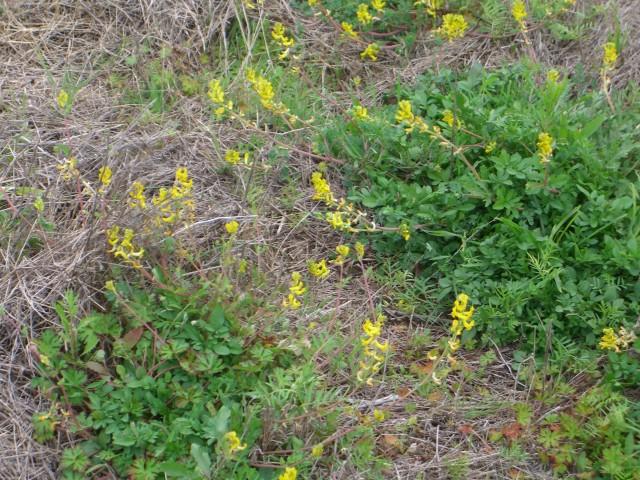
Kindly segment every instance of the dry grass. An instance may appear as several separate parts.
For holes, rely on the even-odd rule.
[[[82,177],[94,179],[100,166],[108,163],[115,173],[112,191],[124,191],[134,179],[152,185],[170,184],[176,166],[187,165],[197,184],[195,195],[199,223],[184,233],[194,245],[206,246],[219,234],[223,217],[236,216],[244,219],[239,248],[256,243],[268,247],[266,254],[253,259],[277,284],[285,282],[289,272],[304,269],[308,259],[326,256],[340,241],[328,228],[289,220],[304,217],[310,206],[301,192],[287,211],[281,199],[292,196],[276,171],[266,169],[250,184],[234,182],[220,173],[221,149],[235,145],[248,133],[228,127],[209,127],[209,115],[200,102],[185,97],[168,113],[156,118],[143,113],[138,105],[123,105],[112,97],[111,81],[132,71],[125,61],[147,41],[172,47],[174,53],[165,60],[186,71],[198,64],[202,46],[218,45],[221,51],[227,53],[227,28],[232,18],[249,14],[229,0],[115,0],[103,1],[4,1],[0,18],[0,142],[3,146],[0,168],[0,206],[17,224],[0,239],[2,319],[0,329],[0,470],[6,479],[54,479],[59,451],[70,439],[60,433],[57,445],[42,446],[31,439],[31,414],[47,407],[27,385],[35,367],[29,343],[42,328],[56,322],[51,306],[67,288],[77,292],[83,309],[100,308],[100,292],[110,263],[104,252],[103,231],[111,219],[80,214],[75,202],[80,185],[61,181],[56,168],[55,145],[66,142],[78,159]],[[464,419],[467,412],[482,402],[508,404],[526,399],[527,391],[516,386],[507,362],[498,362],[489,369],[490,382],[483,385],[451,385],[445,398],[419,399],[416,406],[419,428],[402,440],[408,447],[402,453],[392,452],[396,468],[389,478],[413,478],[421,471],[429,478],[446,478],[446,466],[455,458],[467,457],[474,478],[504,478],[512,468],[527,470],[528,478],[548,478],[534,461],[527,465],[507,464],[481,440],[508,421],[502,409],[471,423]],[[300,16],[284,0],[269,5],[269,12],[291,25],[304,25],[306,46],[317,54],[315,61],[327,71],[342,70],[347,79],[358,75],[382,92],[397,80],[412,80],[427,68],[462,67],[474,62],[493,66],[515,59],[514,50],[492,43],[489,39],[471,36],[451,48],[434,50],[424,41],[404,64],[391,52],[373,67],[354,60],[358,50],[338,42],[339,33],[320,19]],[[355,334],[372,298],[378,299],[381,292],[367,290],[359,277],[346,291],[334,281],[323,286],[324,309],[298,321],[305,322],[322,315],[332,315],[346,335]],[[571,68],[582,62],[597,70],[592,52],[616,28],[613,22],[601,25],[577,45],[559,45],[538,34],[532,38],[536,54],[548,64]],[[640,11],[635,0],[619,0],[618,5],[622,31],[628,35],[628,48],[621,56],[626,59],[613,81],[618,85],[640,78]],[[55,230],[49,231],[18,213],[33,201],[29,188],[44,193],[46,217],[55,221]],[[64,117],[56,110],[54,97],[65,81],[76,84],[73,115]],[[309,156],[292,154],[287,167],[306,179],[315,165]],[[396,346],[406,344],[415,331],[401,320],[390,320]],[[393,429],[408,419],[401,401],[387,406],[393,414],[383,427]],[[123,221],[124,200],[113,194],[110,201],[114,218]],[[367,401],[396,393],[399,384],[384,390],[362,392]],[[347,93],[335,93],[328,101],[336,110],[352,101]],[[329,478],[356,478],[356,473],[337,465]],[[458,428],[468,422],[479,442],[470,442]],[[478,359],[469,358],[466,365],[473,370]],[[263,162],[271,142],[257,157]],[[25,242],[37,237],[40,248]],[[250,39],[261,32],[246,32]],[[252,217],[256,205],[261,215]],[[403,366],[401,350],[397,367]]]

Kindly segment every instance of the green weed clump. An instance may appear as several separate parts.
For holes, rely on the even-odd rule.
[[[380,226],[410,226],[410,235],[382,233],[370,237],[379,255],[395,260],[397,266],[437,283],[432,299],[440,303],[463,288],[479,306],[476,319],[483,343],[520,341],[539,350],[555,337],[568,338],[587,347],[597,347],[604,328],[624,326],[631,329],[640,305],[640,260],[637,163],[634,159],[639,135],[636,128],[640,112],[636,107],[611,114],[602,93],[581,92],[557,72],[549,72],[548,78],[540,80],[532,68],[522,65],[491,72],[476,67],[464,74],[429,74],[419,79],[414,88],[399,87],[386,100],[395,104],[371,113],[368,121],[346,120],[327,128],[323,136],[326,153],[347,160],[351,199],[372,210]]]
[[[52,411],[34,416],[35,431],[40,441],[51,439],[59,423],[85,440],[63,454],[64,478],[86,478],[87,473],[95,475],[113,468],[120,478],[152,479],[157,478],[264,478],[250,463],[247,454],[263,432],[264,412],[267,407],[276,421],[284,407],[290,414],[302,414],[304,410],[296,406],[313,400],[317,406],[330,399],[330,392],[320,389],[313,369],[291,371],[292,350],[279,347],[255,334],[246,322],[255,313],[256,303],[247,295],[237,298],[225,278],[204,282],[158,277],[159,287],[141,289],[123,281],[108,283],[106,291],[108,307],[106,312],[79,316],[74,295],[70,294],[56,306],[63,328],[44,332],[37,342],[42,374],[33,381],[52,401]]]

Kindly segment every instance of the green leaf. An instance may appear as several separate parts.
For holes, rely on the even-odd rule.
[[[175,477],[191,479],[191,478],[195,478],[197,474],[191,470],[191,468],[177,462],[169,461],[159,464],[158,468],[160,472],[165,474],[170,477]]]
[[[210,478],[211,468],[211,459],[209,454],[202,445],[191,443],[191,455],[194,459],[196,461],[198,472],[208,478]]]

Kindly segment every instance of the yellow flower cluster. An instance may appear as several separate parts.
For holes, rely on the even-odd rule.
[[[246,152],[242,155],[239,151],[232,149],[228,149],[225,154],[225,159],[228,163],[232,165],[237,165],[240,161],[242,157],[245,164],[249,162],[249,154],[250,153]]]
[[[57,94],[56,101],[58,105],[61,109],[65,109],[68,104],[69,100],[69,96],[67,92],[63,89]]]
[[[232,221],[225,223],[225,229],[228,234],[233,235],[237,232],[239,228],[239,224],[236,220],[232,220]]]
[[[346,36],[352,39],[354,39],[358,38],[358,34],[354,29],[353,25],[349,22],[343,21],[341,25],[343,31]]]
[[[632,343],[636,340],[635,332],[626,330],[624,327],[620,327],[618,333],[616,334],[613,328],[603,328],[603,334],[599,343],[599,348],[603,350],[612,350],[616,352],[627,350]]]
[[[65,181],[69,181],[75,178],[79,178],[80,173],[77,167],[77,159],[74,157],[68,157],[70,158],[65,158],[62,164],[58,164],[56,167],[60,174],[61,178]]]
[[[411,133],[416,128],[422,133],[428,132],[429,128],[425,121],[419,116],[413,114],[411,102],[407,100],[402,100],[398,102],[398,108],[395,117],[397,123],[403,124],[407,133]]]
[[[125,229],[122,236],[120,232],[120,227],[116,225],[107,230],[107,240],[111,248],[108,252],[113,254],[115,258],[121,258],[125,263],[129,263],[135,267],[140,269],[141,265],[138,260],[143,257],[144,251],[141,247],[137,248],[134,242],[135,235],[133,230],[128,228]]]
[[[330,272],[327,266],[325,259],[321,259],[319,262],[311,261],[308,264],[309,273],[313,276],[320,279],[324,279],[328,276]]]
[[[340,266],[344,264],[350,252],[350,247],[347,245],[341,244],[336,247],[337,256],[335,260],[333,262],[334,264]]]
[[[223,438],[223,446],[222,446],[224,453],[228,456],[232,456],[235,452],[243,450],[247,448],[247,444],[245,443],[243,444],[235,431],[230,431],[225,434]]]
[[[145,210],[147,205],[144,190],[144,185],[138,181],[134,181],[131,187],[131,191],[129,193],[130,198],[129,202],[129,206],[133,208],[139,208]]]
[[[458,14],[445,14],[442,18],[443,22],[442,26],[437,31],[450,42],[457,38],[463,37],[468,27],[468,25],[463,15]]]
[[[314,194],[311,199],[324,202],[328,207],[336,203],[336,201],[331,190],[329,182],[324,178],[322,173],[318,171],[312,172],[311,181],[312,185],[314,189]]]
[[[217,117],[221,117],[226,111],[231,111],[233,107],[233,102],[229,100],[225,104],[225,94],[221,84],[220,80],[216,79],[209,82],[207,95],[216,108],[214,111]]]
[[[354,106],[351,111],[351,113],[354,119],[362,121],[368,120],[370,119],[367,108],[362,106],[363,105],[354,105]]]
[[[274,24],[271,34],[272,37],[276,42],[283,50],[279,55],[279,59],[283,60],[289,55],[290,49],[295,44],[295,40],[291,37],[287,36],[286,31],[284,26],[280,21]]]
[[[259,97],[262,105],[266,109],[272,111],[277,114],[283,114],[288,112],[288,108],[279,102],[274,102],[275,92],[272,83],[264,77],[256,73],[255,69],[247,69],[246,79]]]
[[[382,13],[386,4],[387,3],[383,0],[372,0],[371,3],[371,5],[377,12]]]
[[[457,338],[462,334],[463,330],[471,330],[475,324],[473,319],[474,307],[472,306],[467,309],[469,298],[465,293],[460,293],[454,302],[453,308],[451,312],[452,320],[451,331]]]
[[[367,25],[373,21],[373,15],[369,11],[369,5],[362,3],[358,5],[358,8],[356,14],[358,20],[362,25]]]
[[[560,77],[560,73],[558,70],[554,69],[550,69],[547,73],[547,81],[553,84],[557,83],[559,81]]]
[[[354,249],[356,253],[357,258],[360,260],[364,259],[365,251],[365,245],[360,242],[356,242],[354,246]]]
[[[153,205],[158,209],[160,213],[156,218],[156,225],[168,224],[173,225],[180,221],[189,219],[192,215],[195,208],[191,193],[193,180],[189,178],[187,168],[183,167],[177,169],[174,184],[171,189],[162,187],[152,199]]]
[[[370,43],[360,54],[361,59],[369,59],[372,61],[377,61],[380,48],[378,44],[376,43]]]
[[[603,69],[608,72],[614,68],[618,58],[618,54],[616,44],[613,42],[608,42],[603,45]]]
[[[286,471],[278,477],[278,480],[296,480],[297,476],[297,469],[294,467],[288,467],[284,470]]]
[[[526,6],[523,0],[515,0],[512,5],[512,9],[511,12],[513,17],[520,26],[521,30],[525,30],[526,28],[525,20],[528,15],[526,10]]]
[[[427,14],[436,18],[437,10],[442,8],[444,0],[418,0],[413,3],[417,6],[423,6],[426,8]]]
[[[100,194],[104,193],[111,183],[112,177],[112,169],[108,166],[100,167],[98,174],[98,179],[101,184],[101,186],[98,191]]]
[[[301,304],[299,298],[306,292],[306,288],[302,280],[302,275],[298,272],[293,272],[291,275],[291,280],[289,288],[289,293],[287,297],[283,300],[282,305],[287,308],[291,308],[293,310],[300,308]]]
[[[364,358],[360,363],[360,368],[357,374],[357,380],[363,382],[371,386],[373,383],[373,377],[380,369],[385,358],[385,354],[389,349],[389,344],[387,340],[382,344],[379,340],[386,317],[380,313],[374,323],[370,319],[366,319],[362,325],[363,335],[361,339],[361,344],[364,348],[363,354]]]
[[[405,223],[404,223],[400,225],[399,230],[400,235],[402,236],[405,241],[409,240],[411,235],[410,232],[409,226]]]
[[[549,163],[551,158],[553,154],[553,138],[549,134],[545,132],[541,132],[538,137],[537,145],[539,158],[541,163],[545,164]]]

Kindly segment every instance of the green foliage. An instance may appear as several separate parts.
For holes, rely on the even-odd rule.
[[[542,448],[540,452],[541,458],[551,464],[556,474],[565,474],[572,468],[579,472],[596,472],[601,475],[596,478],[633,479],[640,468],[640,406],[608,388],[596,387],[589,391],[580,398],[573,410],[564,413],[548,415],[538,435],[538,442]]]
[[[110,308],[105,312],[79,316],[74,294],[70,293],[56,307],[63,329],[44,331],[37,343],[42,362],[42,375],[34,380],[34,385],[47,392],[54,405],[66,405],[76,411],[69,428],[90,433],[90,439],[64,453],[62,463],[65,478],[76,478],[88,465],[97,473],[110,464],[119,475],[136,479],[173,478],[261,478],[259,471],[249,466],[246,454],[263,433],[263,411],[280,412],[277,417],[284,422],[284,413],[298,415],[335,399],[331,391],[322,387],[311,364],[292,365],[292,351],[260,342],[248,326],[255,304],[249,296],[236,300],[223,277],[215,281],[193,281],[158,278],[163,287],[141,289],[123,282],[107,292]],[[57,422],[51,414],[34,415],[36,437],[43,442],[52,437]],[[233,430],[247,448],[229,451],[224,435]]]
[[[327,153],[347,160],[351,199],[374,211],[377,223],[387,226],[413,225],[411,239],[406,243],[397,233],[372,235],[373,246],[381,256],[395,260],[397,268],[421,273],[417,277],[438,282],[435,298],[444,312],[456,292],[468,292],[477,308],[476,321],[485,343],[492,339],[501,343],[522,340],[531,348],[542,349],[550,338],[570,338],[595,348],[603,327],[627,324],[640,307],[640,258],[638,201],[639,179],[634,172],[639,133],[634,127],[640,117],[637,107],[610,114],[599,92],[573,96],[569,80],[539,82],[533,68],[520,65],[492,72],[476,67],[459,76],[447,71],[422,77],[413,90],[399,86],[388,102],[409,98],[415,111],[431,125],[437,125],[456,148],[440,145],[430,134],[408,133],[394,124],[395,106],[381,109],[370,122],[344,121],[328,128],[323,135]],[[536,152],[537,136],[544,130],[556,140],[548,178]],[[475,179],[456,151],[457,147],[477,169],[481,180]],[[442,121],[442,111],[449,109],[461,123],[452,127]],[[495,141],[495,150],[484,149]]]

